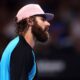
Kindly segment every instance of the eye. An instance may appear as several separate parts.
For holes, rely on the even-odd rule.
[[[43,21],[45,21],[47,20],[43,17],[41,17],[42,22]]]

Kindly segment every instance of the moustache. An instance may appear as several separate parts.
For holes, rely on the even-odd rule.
[[[49,30],[49,27],[46,27],[44,30],[44,32]]]

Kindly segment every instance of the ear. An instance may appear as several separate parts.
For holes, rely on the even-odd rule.
[[[33,19],[31,18],[27,18],[27,22],[29,26],[32,26],[33,24]]]

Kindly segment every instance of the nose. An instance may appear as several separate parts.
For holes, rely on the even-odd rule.
[[[46,22],[46,26],[50,26],[50,24],[47,20]]]

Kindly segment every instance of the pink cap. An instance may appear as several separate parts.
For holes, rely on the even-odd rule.
[[[42,9],[38,4],[30,4],[26,5],[19,10],[16,16],[17,18],[17,22],[21,21],[23,19],[27,18],[31,16],[38,15],[45,15],[47,20],[49,20],[53,19],[54,15],[50,13],[45,13]]]

